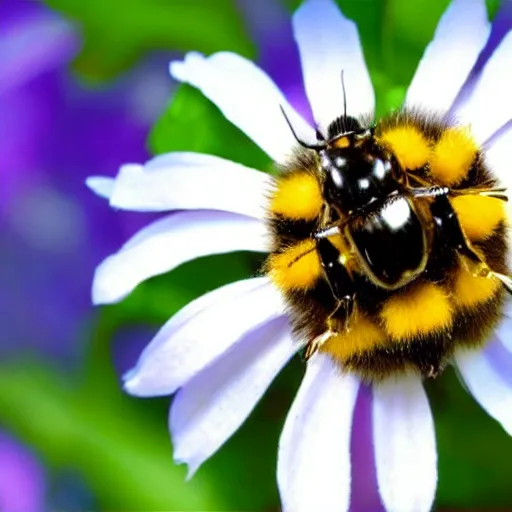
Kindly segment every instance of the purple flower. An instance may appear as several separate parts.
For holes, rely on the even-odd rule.
[[[0,307],[4,342],[1,348],[2,353],[33,347],[54,355],[68,354],[83,336],[85,321],[90,314],[89,281],[96,264],[141,223],[136,217],[119,219],[90,195],[83,184],[84,178],[94,170],[109,174],[127,157],[135,160],[146,159],[145,142],[150,126],[163,106],[169,90],[163,68],[149,61],[114,84],[94,89],[87,88],[69,74],[70,59],[79,51],[80,41],[75,28],[39,3],[6,0],[0,4],[0,14],[4,31],[0,46],[0,111],[0,128],[2,151],[0,202],[0,245],[2,253]],[[100,232],[95,228],[98,224],[105,226]]]
[[[45,473],[36,457],[26,448],[5,433],[0,432],[0,510],[8,512],[43,512],[45,508]]]
[[[353,486],[360,491],[362,482],[352,481],[352,453],[371,445],[374,449],[361,455],[373,466],[381,502],[387,511],[429,511],[433,505],[437,482],[437,457],[434,423],[420,373],[412,369],[367,385],[347,366],[328,343],[309,359],[303,381],[288,414],[279,443],[277,477],[284,511],[349,510]],[[175,393],[169,420],[176,461],[188,464],[189,477],[240,427],[277,374],[307,341],[291,333],[287,309],[277,279],[271,274],[233,283],[205,295],[187,305],[163,326],[141,356],[136,367],[125,376],[125,390],[136,396],[161,396]],[[168,271],[196,257],[239,250],[269,252],[268,193],[274,183],[272,176],[211,155],[175,152],[157,157],[144,164],[123,165],[116,179],[92,176],[87,184],[115,208],[140,211],[174,212],[141,230],[97,268],[93,285],[93,299],[96,304],[118,302],[146,278]],[[484,149],[488,166],[505,185],[512,185],[509,159],[512,131],[494,136],[509,119],[512,107],[508,69],[512,54],[512,33],[508,33],[473,83],[467,80],[490,34],[484,0],[453,0],[441,19],[432,42],[427,47],[406,96],[405,105],[439,113],[470,127],[474,142]],[[225,51],[208,57],[193,52],[170,66],[174,79],[193,85],[218,106],[226,118],[243,130],[277,163],[286,163],[296,142],[278,107],[282,105],[302,141],[315,141],[315,130],[290,104],[269,76],[253,63]],[[345,111],[339,71],[343,68],[350,116],[374,112],[375,97],[356,27],[330,0],[306,0],[293,16],[292,25],[301,60],[305,87],[317,127],[324,133],[336,114]],[[512,434],[512,391],[509,373],[512,368],[512,313],[508,304],[501,323],[483,348],[456,348],[453,361],[469,391],[484,409]],[[370,506],[380,507],[374,495]],[[384,318],[378,328],[387,329]],[[459,93],[468,88],[466,98]]]

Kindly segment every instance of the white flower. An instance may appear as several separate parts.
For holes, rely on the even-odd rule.
[[[205,295],[186,306],[163,326],[124,381],[127,392],[141,397],[177,393],[169,416],[176,460],[188,464],[190,475],[239,428],[279,371],[301,346],[292,339],[281,296],[265,276],[230,284]],[[213,156],[189,153],[172,153],[152,159],[144,165],[124,165],[116,178],[92,177],[87,184],[115,208],[142,211],[177,211],[145,228],[99,266],[94,279],[93,298],[95,305],[120,301],[142,281],[200,256],[242,250],[266,252],[265,198],[271,179],[262,172]],[[489,165],[504,184],[511,183],[509,149],[512,145],[512,131],[493,138],[493,134],[511,118],[512,106],[510,63],[512,59],[512,32],[506,36],[474,84],[466,81],[490,33],[484,0],[454,0],[440,21],[433,41],[427,48],[408,91],[405,104],[448,113],[471,125],[476,141],[484,147]],[[279,446],[277,478],[284,509],[293,512],[318,510],[341,511],[349,508],[351,483],[350,437],[355,403],[361,384],[356,376],[340,372],[339,367],[329,356],[318,352],[308,363],[305,376],[286,420]],[[373,385],[372,409],[376,472],[380,494],[385,508],[393,512],[428,511],[434,502],[437,477],[434,420],[419,376],[403,374]],[[195,86],[276,162],[285,162],[295,141],[278,107],[283,105],[297,131],[305,140],[314,140],[314,130],[292,108],[268,76],[252,63],[232,53],[218,53],[209,57],[190,52],[183,62],[173,62],[170,67],[173,78]],[[306,0],[293,16],[294,35],[299,48],[306,90],[316,122],[323,130],[343,108],[340,73],[343,68],[350,116],[374,110],[374,94],[355,24],[343,16],[330,0]],[[512,369],[512,310],[507,305],[505,318],[484,350],[457,352],[454,362],[468,388],[483,408],[512,434],[512,381],[503,368]]]

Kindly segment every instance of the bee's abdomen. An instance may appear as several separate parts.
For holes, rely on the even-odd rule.
[[[411,201],[404,197],[399,197],[383,206],[377,213],[366,218],[354,229],[350,229],[350,235],[360,260],[364,265],[368,278],[376,284],[389,289],[396,289],[408,283],[418,276],[425,268],[430,248],[423,224],[417,214]]]

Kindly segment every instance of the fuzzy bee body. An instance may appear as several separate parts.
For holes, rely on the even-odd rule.
[[[286,296],[295,332],[309,342],[307,356],[318,349],[329,353],[346,368],[369,380],[382,378],[396,371],[416,370],[425,376],[435,376],[446,364],[456,346],[482,344],[501,316],[504,286],[510,285],[507,277],[504,197],[485,161],[484,156],[465,128],[450,125],[425,114],[402,110],[383,119],[369,130],[353,119],[339,118],[330,127],[328,140],[321,149],[299,148],[277,178],[270,202],[268,220],[273,236],[273,249],[265,265],[265,271]]]

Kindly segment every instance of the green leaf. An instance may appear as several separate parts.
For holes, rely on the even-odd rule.
[[[492,20],[496,14],[499,9],[500,5],[502,5],[502,4],[501,0],[486,0],[486,3],[490,19]],[[508,0],[504,0],[502,1],[506,1]]]
[[[510,510],[512,505],[512,496],[510,492],[510,468],[512,457],[512,440],[499,424],[489,416],[459,383],[453,370],[444,372],[443,377],[433,382],[429,381],[427,386],[434,414],[438,447],[438,461],[439,475],[437,497],[437,506],[442,507],[452,507],[488,510],[501,507],[505,510]]]
[[[173,465],[164,416],[157,423],[153,418],[143,415],[131,400],[119,395],[113,400],[106,401],[100,392],[92,394],[86,385],[82,388],[74,387],[64,375],[60,375],[53,369],[34,364],[14,364],[2,366],[0,373],[0,422],[33,446],[52,467],[61,468],[74,467],[80,472],[104,509],[115,510],[222,510],[225,506],[207,480],[197,481],[193,487],[184,483],[185,471]]]
[[[109,78],[126,69],[136,62],[142,55],[151,50],[197,51],[208,53],[225,50],[233,51],[246,56],[253,56],[254,49],[246,33],[235,0],[166,0],[126,0],[122,2],[115,2],[111,0],[45,0],[48,5],[78,23],[82,31],[84,42],[83,48],[75,63],[76,69],[88,78],[95,80]]]
[[[202,95],[199,91],[189,85],[182,85],[177,91],[165,112],[156,123],[149,136],[149,145],[151,153],[158,154],[174,151],[192,151],[215,155],[251,166],[261,170],[269,169],[271,165],[271,160],[261,149],[240,130],[227,120],[216,106]]]

